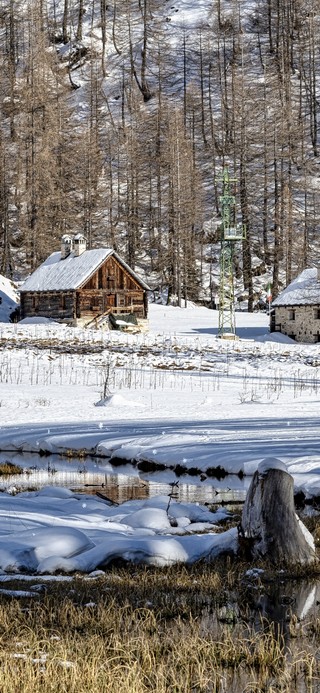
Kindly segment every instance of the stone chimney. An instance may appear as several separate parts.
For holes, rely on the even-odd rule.
[[[77,257],[81,255],[85,250],[86,252],[86,239],[83,235],[79,233],[79,234],[75,235],[73,240],[74,246],[74,256]]]
[[[70,254],[73,249],[73,240],[71,236],[67,234],[66,234],[62,236],[61,241],[61,260],[66,259]]]

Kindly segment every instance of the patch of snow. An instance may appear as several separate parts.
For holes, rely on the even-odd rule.
[[[126,517],[126,524],[131,527],[135,528],[139,527],[144,528],[154,529],[158,531],[167,530],[165,529],[171,528],[167,513],[163,510],[156,508],[143,508],[133,513],[128,517]]]
[[[264,335],[256,337],[256,341],[261,342],[273,342],[281,344],[296,344],[295,340],[280,332],[271,332],[273,333],[268,333]]]
[[[95,403],[95,406],[99,406],[120,407],[125,407],[130,406],[134,407],[139,406],[145,406],[138,402],[130,400],[126,398],[119,394],[113,394],[101,399]]]
[[[52,319],[40,316],[35,316],[37,317],[31,317],[25,318],[19,321],[19,326],[22,325],[35,325],[40,324],[38,325],[51,324],[59,324],[52,320]]]
[[[314,552],[315,550],[315,544],[314,539],[312,535],[304,524],[300,519],[298,516],[296,516],[298,521],[299,526],[303,534],[306,541],[312,549]]]
[[[34,591],[20,590],[9,590],[1,588],[0,590],[0,594],[2,595],[9,596],[16,599],[17,598],[31,598],[35,597],[35,598],[39,597],[39,596],[38,592]]]
[[[264,574],[264,569],[254,568],[250,568],[252,569],[247,570],[244,575],[247,578],[258,578]]]
[[[19,293],[17,288],[15,284],[10,280],[0,274],[0,323],[10,323],[10,316],[13,312],[18,307],[19,303]]]
[[[279,470],[288,473],[288,471],[287,467],[280,459],[273,457],[266,457],[258,466],[258,470],[259,474],[264,475],[271,470]]]

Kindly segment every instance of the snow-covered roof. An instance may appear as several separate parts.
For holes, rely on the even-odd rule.
[[[143,288],[147,290],[150,288],[141,279],[117,254],[112,248],[98,248],[100,249],[87,250],[78,256],[71,253],[66,259],[61,259],[61,252],[54,252],[47,258],[23,284],[20,289],[21,292],[32,291],[49,291],[72,290],[80,288],[103,263],[109,257],[113,255],[120,263]]]
[[[292,281],[276,299],[272,302],[272,306],[282,306],[309,305],[320,304],[320,282],[317,278],[318,276],[318,272],[317,268],[307,268],[297,278]]]

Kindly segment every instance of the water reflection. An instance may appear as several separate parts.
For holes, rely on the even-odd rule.
[[[30,453],[11,453],[0,453],[0,464],[5,461],[16,464],[24,470],[23,474],[4,476],[0,477],[0,490],[18,489],[38,489],[46,485],[63,486],[71,489],[88,493],[103,492],[114,502],[120,503],[132,499],[143,499],[159,495],[166,495],[171,492],[174,484],[179,482],[175,489],[175,497],[178,501],[217,504],[235,502],[243,503],[251,478],[240,479],[235,475],[231,475],[220,481],[213,478],[206,478],[201,481],[198,477],[186,475],[178,477],[170,470],[155,472],[142,472],[129,463],[122,466],[113,466],[108,460],[91,457],[81,458],[71,458],[54,455],[43,457]]]
[[[259,629],[264,618],[271,621],[278,626],[279,633],[286,635],[292,635],[292,617],[294,617],[293,622],[297,623],[311,617],[319,614],[320,581],[315,579],[303,580],[281,580],[281,576],[278,575],[276,579],[267,584],[251,585],[251,598],[248,603],[254,611],[256,627]]]
[[[248,589],[243,591],[228,590],[224,591],[225,603],[212,604],[204,607],[198,620],[201,637],[208,641],[212,639],[219,643],[224,643],[223,653],[228,664],[223,671],[219,670],[221,678],[220,687],[209,689],[218,693],[283,693],[320,693],[319,662],[319,610],[320,580],[282,580],[279,572],[277,576],[272,582],[263,583],[262,573],[258,579],[244,578]],[[239,667],[235,662],[241,662]]]

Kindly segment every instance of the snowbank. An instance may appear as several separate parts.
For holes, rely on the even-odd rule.
[[[13,282],[6,278],[2,275],[0,275],[0,322],[4,322],[6,323],[10,322],[10,316],[14,310],[18,307],[19,303],[19,293],[16,287]]]
[[[72,573],[76,571],[88,573],[99,567],[104,567],[118,557],[131,562],[144,563],[161,566],[172,565],[179,562],[192,563],[201,559],[211,560],[222,552],[237,550],[237,530],[217,533],[216,522],[228,518],[228,512],[224,510],[212,514],[206,507],[195,504],[171,502],[168,496],[160,496],[144,501],[128,501],[119,506],[113,505],[92,496],[73,493],[65,488],[47,487],[39,491],[21,493],[15,496],[6,493],[0,494],[0,570],[4,573],[15,573],[21,571],[52,574],[57,572]]]

